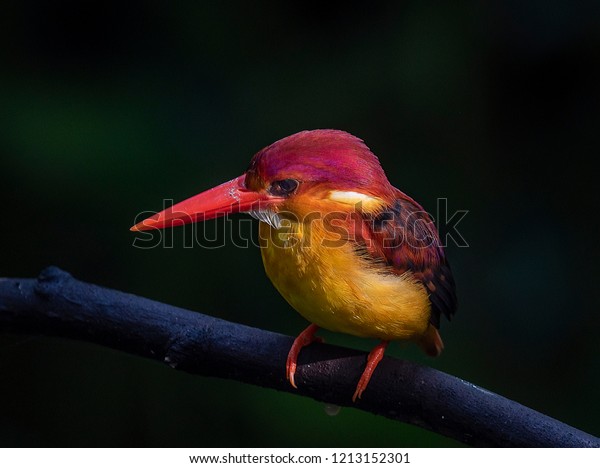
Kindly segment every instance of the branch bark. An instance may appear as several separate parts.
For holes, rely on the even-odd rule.
[[[227,378],[310,397],[317,400],[343,406],[350,406],[421,427],[445,435],[472,446],[537,447],[600,447],[600,439],[456,377],[413,363],[386,357],[381,362],[361,400],[354,405],[350,400],[365,363],[365,353],[335,346],[315,343],[302,351],[296,376],[298,389],[293,389],[285,379],[285,360],[293,339],[283,335],[229,322],[129,294],[78,281],[58,268],[51,267],[44,270],[37,279],[0,279],[0,330],[60,336],[96,343],[137,355],[163,362],[174,368],[196,374]]]

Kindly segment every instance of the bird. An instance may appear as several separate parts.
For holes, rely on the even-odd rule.
[[[456,286],[438,232],[431,216],[413,199],[390,183],[378,159],[360,138],[342,130],[319,129],[302,131],[279,140],[261,150],[252,157],[248,169],[240,176],[181,202],[134,225],[132,231],[158,229],[207,220],[239,212],[248,213],[259,220],[259,244],[266,274],[276,288],[292,307],[310,323],[293,342],[286,361],[286,378],[294,388],[298,357],[303,348],[320,339],[316,334],[319,328],[380,341],[368,355],[366,365],[352,397],[353,403],[361,398],[390,341],[408,341],[416,343],[429,356],[439,356],[444,347],[439,331],[441,316],[452,319],[457,309]]]

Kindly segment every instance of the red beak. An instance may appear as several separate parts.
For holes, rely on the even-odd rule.
[[[249,211],[259,208],[260,202],[267,200],[268,196],[246,189],[245,184],[245,174],[234,179],[192,197],[148,218],[132,227],[130,231],[139,231],[178,226],[185,224],[217,218],[228,214]]]

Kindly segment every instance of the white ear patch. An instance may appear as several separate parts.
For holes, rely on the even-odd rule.
[[[360,204],[364,209],[369,210],[375,209],[381,206],[384,202],[380,198],[353,191],[334,191],[329,192],[328,198],[333,201],[354,206]]]

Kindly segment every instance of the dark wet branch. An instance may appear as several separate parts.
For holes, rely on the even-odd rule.
[[[296,380],[299,390],[291,388],[284,376],[285,360],[293,339],[282,335],[229,322],[129,294],[78,281],[58,268],[48,268],[36,279],[0,279],[0,330],[65,337],[96,343],[166,363],[176,369],[203,375],[227,378],[301,395],[341,406],[353,406],[366,411],[419,426],[473,446],[558,446],[600,447],[600,439],[458,378],[418,364],[386,357],[381,362],[361,400],[354,406],[350,399],[366,361],[364,352],[323,344],[313,344],[301,352]]]

